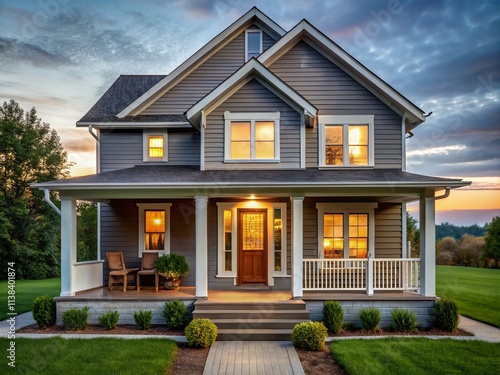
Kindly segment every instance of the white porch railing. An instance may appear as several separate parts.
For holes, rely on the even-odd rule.
[[[314,291],[345,291],[366,290],[369,295],[373,294],[373,290],[388,291],[418,291],[420,287],[420,259],[414,258],[392,259],[303,259],[303,290]]]

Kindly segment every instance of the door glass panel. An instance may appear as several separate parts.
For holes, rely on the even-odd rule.
[[[282,267],[281,265],[282,243],[282,209],[274,209],[274,220],[273,224],[274,238],[274,256],[275,260],[274,267],[275,271],[281,271]]]
[[[232,212],[229,210],[224,210],[224,270],[228,272],[232,272]]]
[[[244,213],[242,216],[242,247],[243,251],[258,250],[264,250],[264,213]]]

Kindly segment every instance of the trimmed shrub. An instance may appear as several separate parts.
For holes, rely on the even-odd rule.
[[[177,300],[173,300],[165,303],[164,308],[162,313],[162,317],[166,319],[166,325],[170,328],[174,329],[177,328],[184,327],[188,320],[188,315],[189,313],[185,305],[181,302]]]
[[[418,324],[415,315],[412,311],[401,309],[395,309],[391,312],[392,322],[392,327],[395,331],[402,332],[416,332]]]
[[[98,318],[100,324],[104,326],[106,330],[111,330],[115,328],[116,328],[119,319],[119,315],[118,311],[108,311],[106,312],[101,314]]]
[[[85,307],[81,309],[76,308],[65,311],[62,315],[62,319],[64,326],[65,330],[82,330],[86,328],[88,324],[88,314],[89,308]]]
[[[346,331],[352,331],[356,330],[356,327],[354,323],[350,322],[347,322],[343,324],[342,329]]]
[[[342,329],[342,327],[344,316],[343,308],[338,302],[334,301],[326,301],[324,304],[323,309],[324,323],[327,329],[335,334],[339,333]]]
[[[457,305],[453,299],[446,298],[442,298],[437,300],[434,306],[434,311],[435,321],[436,327],[443,330],[448,332],[452,332],[458,328],[459,320],[459,311]]]
[[[380,330],[378,326],[379,323],[381,318],[381,314],[379,310],[375,308],[365,308],[360,311],[360,319],[362,327],[365,330],[374,332]]]
[[[198,318],[193,320],[189,323],[185,329],[185,335],[189,346],[205,348],[211,346],[215,341],[217,337],[218,330],[216,325],[209,319],[203,318]]]
[[[136,312],[135,312],[133,316],[137,329],[142,330],[146,330],[150,329],[151,325],[152,315],[152,311],[150,310],[146,310],[144,311],[140,310]]]
[[[37,322],[38,326],[42,329],[53,326],[56,320],[56,306],[55,302],[53,298],[47,295],[37,296],[33,302],[32,311],[33,318]]]
[[[327,329],[323,323],[319,322],[303,322],[294,326],[291,336],[294,346],[301,349],[311,350],[318,351],[323,349],[327,335]]]

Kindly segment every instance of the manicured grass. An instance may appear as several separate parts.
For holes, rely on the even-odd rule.
[[[53,297],[60,294],[60,278],[50,278],[52,279],[32,280],[16,280],[15,285],[15,310],[18,314],[32,310],[32,301],[38,296],[46,294]],[[0,280],[0,320],[3,320],[7,318],[8,307],[7,303],[8,291],[8,284],[7,280]]]
[[[336,359],[350,375],[383,374],[403,374],[407,375],[420,374],[424,375],[431,374],[497,374],[500,367],[500,343],[490,343],[479,341],[461,341],[449,339],[443,339],[435,340],[423,338],[390,338],[386,339],[366,340],[343,340],[335,342],[331,345],[330,349]]]
[[[64,339],[58,337],[47,339],[27,339],[19,338],[15,340],[16,369],[12,369],[7,364],[9,360],[3,356],[1,374],[45,374],[49,375],[58,374],[76,374],[80,375],[91,374],[169,374],[177,348],[176,344],[173,340],[165,339],[141,339],[133,340],[106,338],[92,339]],[[10,340],[2,338],[0,342],[2,353],[8,353]]]
[[[452,297],[456,302],[462,315],[500,327],[500,270],[496,269],[487,269],[467,267],[445,266],[437,266],[436,271],[436,292],[439,297]]]

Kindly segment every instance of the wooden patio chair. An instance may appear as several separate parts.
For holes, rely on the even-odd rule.
[[[140,268],[126,268],[123,256],[123,252],[107,252],[106,255],[108,263],[108,267],[110,270],[108,281],[108,289],[111,291],[113,287],[114,278],[121,279],[123,286],[123,292],[125,292],[127,287],[127,279],[129,274],[133,275],[133,274],[138,272]]]
[[[155,263],[158,258],[158,253],[148,253],[144,252],[142,255],[141,269],[138,271],[136,280],[137,282],[137,290],[140,291],[140,276],[149,275],[154,275],[155,279],[155,291],[158,292],[159,276],[155,269]]]

